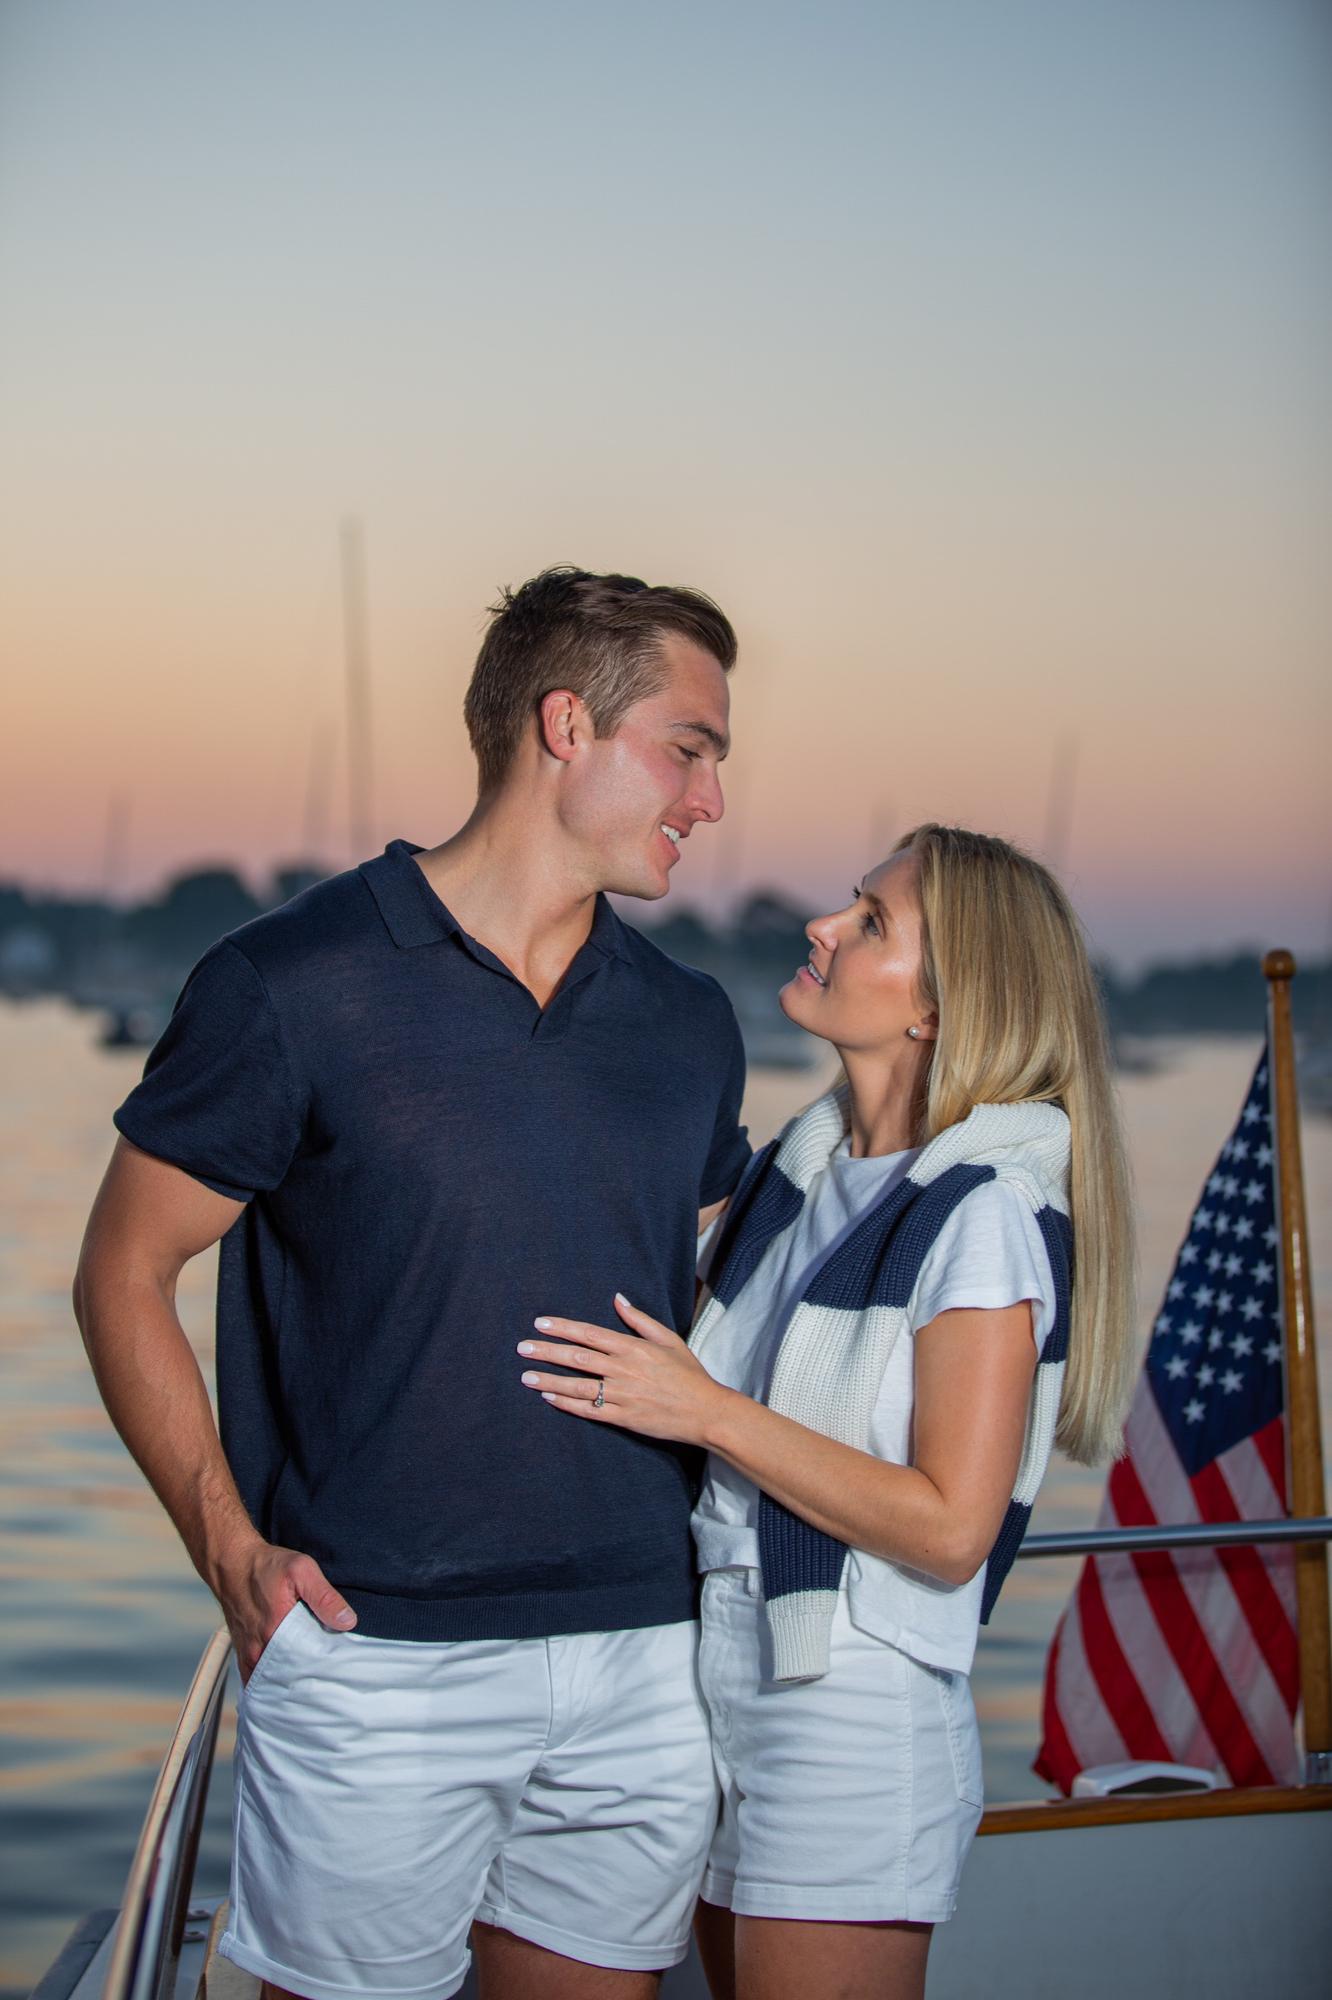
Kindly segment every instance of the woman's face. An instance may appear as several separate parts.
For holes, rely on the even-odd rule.
[[[913,853],[898,853],[869,874],[845,909],[810,921],[805,930],[812,946],[808,961],[780,991],[779,1001],[788,1018],[843,1050],[866,1054],[895,1052],[904,1042],[933,1040],[937,1027],[936,1017],[923,1008],[919,993],[922,920],[918,892],[918,862]]]

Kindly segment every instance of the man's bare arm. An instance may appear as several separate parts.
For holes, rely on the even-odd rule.
[[[219,1240],[241,1212],[243,1204],[217,1194],[174,1166],[147,1154],[120,1138],[89,1218],[74,1285],[74,1310],[101,1394],[117,1430],[167,1510],[201,1576],[220,1600],[245,1678],[278,1623],[299,1597],[327,1624],[346,1629],[355,1624],[355,1615],[310,1557],[266,1542],[249,1520],[223,1454],[203,1378],[176,1311],[176,1285],[184,1264]]]

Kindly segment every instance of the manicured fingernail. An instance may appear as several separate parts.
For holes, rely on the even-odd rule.
[[[517,1352],[524,1355],[531,1355],[535,1350],[535,1343],[525,1340],[517,1344]]]
[[[521,1377],[522,1383],[527,1386],[539,1386],[539,1377],[537,1373],[532,1371],[525,1371]]]
[[[550,1318],[542,1316],[535,1319],[534,1324],[537,1329],[543,1331],[549,1329],[552,1323]]]
[[[617,1292],[615,1295],[615,1302],[620,1305],[629,1306],[631,1310],[634,1309],[631,1302],[621,1293]]]
[[[356,1623],[356,1614],[350,1608],[345,1608],[335,1615],[333,1622],[336,1627],[346,1629]]]
[[[542,1399],[550,1403],[556,1401],[555,1392],[546,1392],[542,1391]]]

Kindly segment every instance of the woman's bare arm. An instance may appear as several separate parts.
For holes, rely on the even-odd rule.
[[[1001,1524],[1018,1466],[1036,1357],[1028,1302],[1003,1309],[956,1310],[942,1314],[916,1335],[913,1463],[901,1467],[832,1440],[741,1395],[718,1405],[705,1442],[769,1495],[838,1540],[954,1584],[969,1580],[984,1563]]]

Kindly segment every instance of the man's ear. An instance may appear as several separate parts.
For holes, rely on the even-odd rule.
[[[549,691],[541,700],[538,713],[539,734],[542,748],[561,762],[570,762],[587,727],[587,711],[581,699],[569,689]]]

